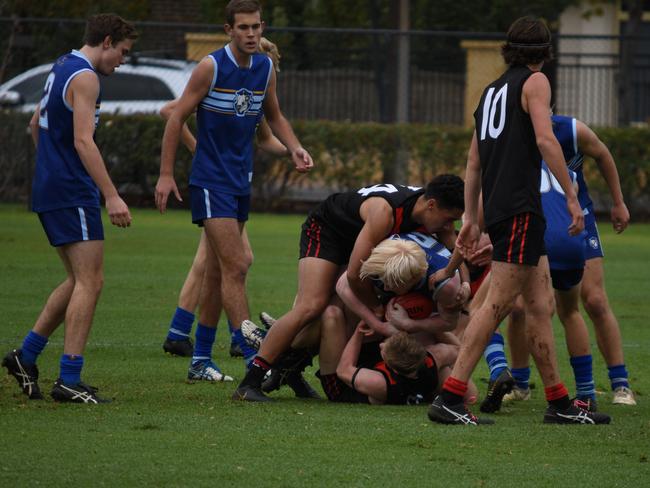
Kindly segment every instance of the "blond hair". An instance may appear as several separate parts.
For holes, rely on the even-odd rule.
[[[273,63],[274,68],[276,72],[280,72],[279,64],[281,57],[277,45],[265,37],[261,37],[259,47],[260,51],[270,57]]]
[[[414,242],[401,239],[386,239],[376,246],[369,257],[362,265],[360,273],[361,280],[368,277],[379,279],[389,288],[395,288],[424,277],[428,267],[425,253],[419,245]]]
[[[424,363],[426,355],[426,351],[423,345],[405,332],[399,332],[384,341],[382,352],[384,360],[389,367],[398,373],[407,376],[416,372]]]

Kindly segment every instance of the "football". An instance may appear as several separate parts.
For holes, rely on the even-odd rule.
[[[434,312],[434,303],[430,297],[418,292],[412,292],[404,295],[399,295],[394,298],[393,303],[396,303],[403,307],[407,312],[410,318],[417,320],[427,318]]]

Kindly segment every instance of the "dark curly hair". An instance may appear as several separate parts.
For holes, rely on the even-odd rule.
[[[109,13],[101,13],[90,17],[87,21],[83,40],[84,44],[93,47],[97,46],[102,43],[107,36],[111,37],[113,46],[126,39],[134,40],[138,38],[138,34],[133,24],[125,20],[121,17],[115,14]]]
[[[514,21],[507,32],[507,42],[503,45],[501,50],[505,63],[511,66],[522,66],[550,61],[553,57],[551,41],[551,34],[545,22],[538,18],[531,16],[525,16]]]
[[[425,198],[429,199],[434,198],[441,208],[448,209],[459,209],[464,211],[464,181],[456,175],[448,174],[437,175],[426,187],[425,192]]]

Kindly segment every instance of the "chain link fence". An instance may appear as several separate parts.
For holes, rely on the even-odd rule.
[[[269,28],[264,34],[278,45],[282,57],[278,85],[278,93],[284,113],[291,119],[392,123],[398,121],[452,125],[467,124],[472,102],[466,93],[473,77],[480,77],[480,69],[494,70],[493,64],[484,67],[468,66],[464,41],[502,41],[502,34],[479,33],[311,28]],[[647,122],[650,118],[650,38],[629,38],[613,36],[555,36],[556,60],[545,68],[553,87],[555,112],[575,116],[590,124],[600,126],[621,126]],[[80,46],[85,21],[73,19],[8,18],[0,18],[0,81],[4,82],[34,66],[53,61],[61,53]],[[162,59],[185,60],[187,52],[186,33],[221,33],[221,27],[216,25],[148,22],[138,22],[137,26],[141,36],[135,46],[134,59]],[[175,88],[165,95],[170,98],[180,93],[188,75],[183,72],[173,81],[168,73],[162,75]],[[634,56],[624,63],[622,54],[631,48]],[[136,95],[137,85],[129,82],[131,100]],[[400,52],[408,52],[406,60],[400,58]]]

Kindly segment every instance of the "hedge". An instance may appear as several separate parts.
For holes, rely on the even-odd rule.
[[[406,183],[423,186],[434,174],[446,172],[463,174],[471,131],[461,128],[411,124],[398,125],[320,121],[293,121],[295,132],[314,158],[316,167],[309,175],[297,175],[287,159],[275,159],[261,152],[256,153],[254,184],[254,207],[258,210],[273,210],[291,208],[301,202],[311,203],[322,198],[329,192],[392,180],[398,159],[407,162]],[[115,183],[132,204],[152,205],[154,188],[158,175],[161,139],[164,126],[160,118],[153,116],[103,116],[97,135],[97,141]],[[616,158],[624,194],[629,207],[637,216],[650,215],[650,189],[647,182],[650,169],[650,130],[646,128],[605,128],[595,130]],[[0,115],[0,140],[3,148],[0,154],[0,201],[28,201],[34,154],[27,128],[28,115],[2,111]],[[593,162],[586,161],[585,173],[598,210],[606,211],[610,202],[607,188]],[[182,192],[186,192],[192,156],[184,148],[177,152],[176,179]]]

